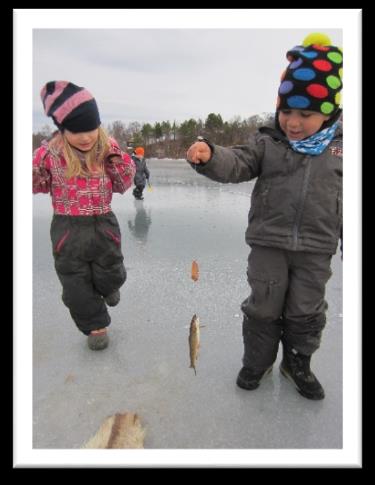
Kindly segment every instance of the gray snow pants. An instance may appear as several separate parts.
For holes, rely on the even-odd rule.
[[[94,330],[108,326],[111,320],[103,297],[107,296],[122,286],[126,279],[126,275],[121,248],[121,237],[120,228],[116,216],[111,212],[106,214],[94,216],[76,216],[54,215],[52,220],[50,232],[56,271],[63,288],[62,298],[79,330],[86,335]]]
[[[242,310],[244,314],[243,329],[244,352],[243,365],[252,369],[256,372],[261,372],[270,367],[276,359],[280,340],[285,344],[294,348],[299,352],[305,355],[310,355],[319,348],[322,331],[326,322],[326,317],[325,313],[328,306],[324,298],[326,284],[332,273],[330,268],[332,255],[306,252],[298,252],[253,245],[248,260],[247,278],[251,289],[251,294],[242,304]]]

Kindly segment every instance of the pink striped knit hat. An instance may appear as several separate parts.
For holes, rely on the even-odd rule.
[[[41,97],[44,109],[46,115],[51,117],[61,132],[65,129],[75,133],[91,131],[97,128],[101,123],[98,108],[95,100],[89,91],[70,82],[66,81],[50,81],[41,89]]]

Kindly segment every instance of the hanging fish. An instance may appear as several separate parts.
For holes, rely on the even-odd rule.
[[[194,259],[192,262],[191,273],[191,278],[194,280],[192,281],[197,281],[199,277],[199,268],[198,264]]]
[[[190,368],[193,368],[196,376],[196,369],[195,365],[198,358],[198,354],[200,346],[200,324],[199,317],[195,314],[194,314],[190,325],[189,338],[190,364]]]

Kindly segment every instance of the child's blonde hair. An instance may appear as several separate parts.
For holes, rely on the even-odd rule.
[[[68,142],[64,134],[60,132],[53,137],[49,144],[49,149],[57,154],[64,156],[67,164],[65,175],[68,179],[74,176],[85,176],[90,175],[93,173],[103,173],[104,167],[103,163],[109,150],[110,143],[109,141],[109,137],[103,128],[99,126],[97,141],[91,150],[81,154],[84,159],[84,163],[77,153]]]

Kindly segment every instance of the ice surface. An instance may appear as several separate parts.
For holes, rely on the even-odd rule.
[[[85,336],[77,330],[61,300],[61,287],[53,267],[49,229],[52,214],[50,196],[34,195],[33,223],[33,448],[79,448],[97,429],[106,416],[123,411],[137,412],[147,430],[144,448],[223,448],[342,448],[342,263],[338,254],[333,259],[333,275],[327,286],[328,320],[321,346],[312,359],[312,368],[326,389],[326,399],[317,402],[304,399],[279,372],[280,352],[273,371],[254,392],[240,390],[235,383],[243,352],[240,303],[248,294],[246,270],[249,249],[244,240],[252,183],[222,185],[197,174],[185,161],[149,160],[153,191],[144,190],[145,201],[135,201],[130,189],[125,195],[114,195],[112,207],[119,221],[122,233],[122,245],[128,277],[121,291],[121,303],[111,309],[110,346],[99,353],[88,349]],[[195,312],[201,319],[201,350],[197,365],[197,377],[189,366],[188,337],[190,320]],[[200,279],[193,283],[190,273],[193,258],[200,264]]]

